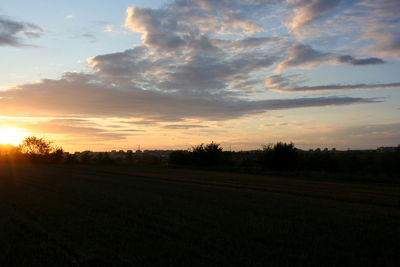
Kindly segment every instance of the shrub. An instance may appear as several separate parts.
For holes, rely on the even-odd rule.
[[[213,142],[207,145],[201,144],[192,148],[192,154],[193,162],[195,165],[202,166],[216,166],[220,165],[222,158],[222,149],[219,144]]]
[[[273,146],[271,145],[263,146],[263,150],[261,153],[261,165],[269,169],[278,170],[292,170],[296,168],[298,160],[298,154],[296,149],[293,143],[288,143],[279,142]]]

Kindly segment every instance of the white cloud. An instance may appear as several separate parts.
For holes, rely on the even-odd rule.
[[[106,25],[103,30],[105,32],[114,32],[114,26],[112,25]]]
[[[294,6],[293,12],[292,19],[289,24],[290,31],[296,32],[332,11],[338,6],[341,0],[286,0],[289,4]]]

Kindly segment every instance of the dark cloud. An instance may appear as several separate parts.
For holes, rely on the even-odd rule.
[[[147,56],[147,48],[143,47],[135,47],[137,48],[127,50],[123,52],[111,53],[112,54],[99,55],[95,57],[89,59],[89,62],[96,71],[103,76],[107,76],[115,78],[127,77],[131,79],[138,79],[143,76],[147,74],[147,70],[151,69],[155,71],[153,67],[156,65],[162,66],[162,63],[157,60],[151,61]]]
[[[348,63],[357,66],[368,65],[385,64],[386,62],[382,59],[376,57],[362,58],[356,58],[350,55],[338,55],[334,53],[320,51],[315,49],[311,46],[300,43],[297,43],[290,47],[286,50],[287,58],[278,65],[276,71],[280,72],[286,69],[291,68],[311,68],[316,66],[320,64],[335,64],[336,62],[343,63]]]
[[[251,73],[262,70],[271,66],[276,61],[275,57],[256,53],[252,54],[245,54],[237,55],[228,59],[224,59],[219,57],[215,57],[193,56],[184,64],[175,68],[173,72],[166,73],[165,79],[160,85],[161,88],[180,90],[211,90],[213,91],[226,88],[233,81],[239,78],[243,78],[247,79]]]
[[[333,54],[325,52],[319,51],[315,49],[308,45],[297,43],[290,47],[286,52],[288,56],[284,61],[279,64],[276,70],[279,72],[284,70],[284,69],[297,67],[298,68],[309,68],[314,66],[318,64],[325,63],[330,60],[332,60]]]
[[[309,86],[298,86],[298,84],[291,81],[290,77],[279,76],[277,77],[272,76],[267,79],[266,84],[271,90],[281,92],[311,92],[330,91],[353,90],[368,90],[391,89],[400,89],[400,83],[393,83],[371,84],[353,84],[347,85],[333,84],[329,85]]]
[[[250,37],[242,39],[233,41],[237,46],[244,47],[256,47],[265,44],[269,44],[278,40],[278,38],[274,37]]]
[[[338,57],[338,61],[342,63],[348,63],[354,65],[368,65],[383,64],[387,63],[385,61],[379,58],[373,57],[367,58],[363,58],[357,59],[352,56],[348,55],[343,55],[345,56],[340,56]]]
[[[337,84],[326,85],[310,86],[302,86],[300,85],[306,81],[299,75],[274,75],[266,78],[265,82],[265,86],[270,90],[284,93],[287,92],[293,93],[296,92],[312,92],[329,91],[352,90],[368,90],[391,89],[400,89],[400,83],[391,83],[369,84],[351,84],[347,85]]]
[[[244,52],[237,54],[213,54],[204,55],[190,52],[182,56],[159,55],[157,58],[151,57],[151,52],[145,47],[137,47],[123,52],[97,56],[89,60],[94,69],[101,75],[114,80],[123,81],[128,81],[129,83],[142,88],[166,91],[182,90],[209,91],[222,90],[227,88],[232,84],[239,80],[247,81],[252,78],[251,75],[260,71],[264,71],[273,65],[279,59],[275,56],[259,52]]]
[[[144,44],[149,47],[165,50],[174,50],[186,44],[185,39],[191,39],[194,44],[193,36],[182,36],[177,33],[181,28],[186,28],[186,25],[178,25],[178,17],[166,11],[147,8],[129,7],[127,11],[126,27],[132,31],[142,33],[142,40]]]
[[[40,36],[43,31],[43,29],[36,25],[30,23],[15,21],[6,17],[0,16],[0,46],[16,46],[14,47],[23,46],[27,46],[27,44],[23,42],[22,38],[19,36],[23,35],[29,38],[35,38]]]

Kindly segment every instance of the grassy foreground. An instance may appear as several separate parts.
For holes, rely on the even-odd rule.
[[[315,179],[262,176],[177,169],[158,169],[110,166],[4,165],[0,167],[0,266],[398,266],[400,259],[400,186],[395,184],[366,183]]]

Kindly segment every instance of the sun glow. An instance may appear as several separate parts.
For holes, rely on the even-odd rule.
[[[19,145],[26,136],[26,135],[20,128],[0,127],[0,144],[8,144],[16,146]]]

